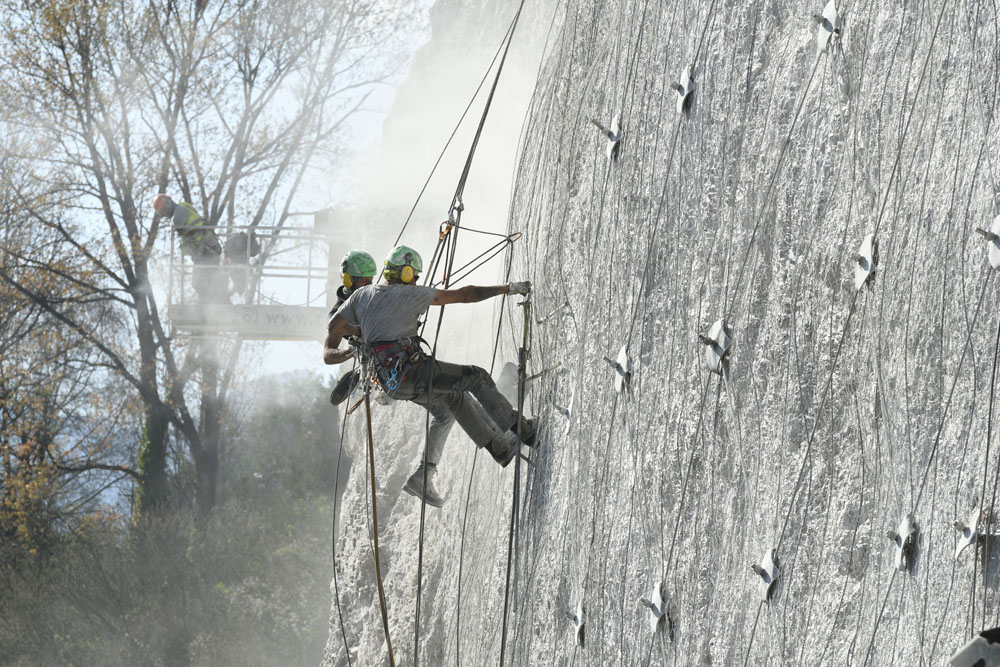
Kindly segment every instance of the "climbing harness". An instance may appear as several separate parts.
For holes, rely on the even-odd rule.
[[[427,345],[426,341],[418,336],[413,336],[394,341],[388,341],[376,342],[365,346],[365,353],[372,363],[369,376],[373,382],[379,385],[390,397],[398,388],[401,382],[407,379],[409,372],[415,365],[429,356],[422,350],[421,345]]]

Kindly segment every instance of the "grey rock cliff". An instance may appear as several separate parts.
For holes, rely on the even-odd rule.
[[[991,9],[957,3],[847,3],[841,33],[826,52],[817,52],[818,4],[795,2],[600,3],[586,0],[561,5],[529,109],[513,193],[510,222],[528,241],[516,247],[515,272],[534,281],[536,315],[562,311],[533,329],[530,372],[559,368],[529,386],[529,405],[544,421],[543,445],[524,469],[514,610],[508,624],[505,665],[943,664],[974,632],[1000,624],[997,548],[970,547],[956,557],[955,520],[994,506],[999,449],[990,403],[1000,313],[987,242],[974,228],[989,228],[998,212],[995,113],[999,50]],[[473,448],[456,433],[444,484],[453,500],[428,518],[419,650],[421,665],[493,665],[499,658],[512,475],[477,457],[467,524],[463,523]],[[382,534],[391,551],[387,586],[397,664],[413,663],[417,506],[411,502],[393,512]],[[385,657],[375,602],[346,598],[359,664],[375,664]],[[702,335],[723,318],[734,337],[722,375],[707,371]],[[363,504],[344,527],[360,545],[345,563],[361,590],[368,583]],[[672,626],[652,633],[649,607],[638,602],[660,581]],[[856,255],[869,233],[878,241],[877,271],[856,290]],[[616,394],[609,363],[625,345],[633,362],[631,393]],[[689,115],[679,114],[673,82],[694,62],[695,89]],[[613,162],[592,119],[607,125],[619,114],[624,134]],[[775,549],[779,575],[767,601],[754,568]],[[508,358],[520,331],[520,308],[505,313]],[[581,603],[587,608],[586,641],[580,648],[570,619]],[[571,424],[556,407],[572,405]],[[899,527],[912,516],[913,534]]]

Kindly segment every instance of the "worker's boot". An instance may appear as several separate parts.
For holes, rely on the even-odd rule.
[[[485,446],[496,462],[505,467],[511,462],[518,452],[520,444],[516,435],[512,432],[508,431],[497,435]]]
[[[537,427],[538,425],[537,418],[531,418],[525,417],[520,419],[520,441],[524,444],[532,448],[536,443]],[[516,423],[510,428],[511,432],[517,433],[518,424]]]
[[[404,491],[418,498],[422,498],[427,504],[436,507],[441,507],[445,500],[437,493],[432,484],[432,479],[436,471],[432,468],[426,469],[426,483],[425,480],[425,470],[421,464],[416,470],[407,480],[403,487]]]
[[[346,399],[357,386],[360,379],[360,369],[354,369],[354,370],[344,374],[338,381],[331,393],[330,398],[331,404],[338,405]]]

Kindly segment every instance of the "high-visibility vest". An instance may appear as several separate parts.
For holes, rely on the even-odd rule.
[[[204,219],[190,203],[182,202],[175,205],[187,210],[187,221],[183,228],[186,231],[194,229],[198,229],[199,231],[182,235],[180,239],[180,247],[182,254],[190,256],[194,255],[201,247],[210,247],[206,242],[213,234],[212,229],[203,229],[205,223]]]

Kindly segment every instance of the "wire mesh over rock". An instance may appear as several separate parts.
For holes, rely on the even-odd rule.
[[[509,224],[528,240],[515,250],[513,272],[534,281],[537,312],[568,311],[534,330],[529,374],[559,366],[561,380],[532,385],[527,405],[552,425],[524,474],[506,665],[539,665],[586,664],[940,664],[1000,616],[998,559],[956,558],[955,519],[977,506],[992,517],[998,471],[991,403],[1000,312],[992,269],[975,228],[995,218],[997,134],[992,124],[1000,75],[992,54],[1000,51],[992,10],[940,2],[841,4],[818,50],[815,18],[829,13],[822,3],[607,3],[583,0],[556,7],[521,141]],[[430,531],[425,589],[434,599],[416,649],[425,664],[488,664],[498,658],[507,532],[497,517],[510,508],[512,475],[471,468],[472,448],[466,445],[453,488],[472,489],[466,524],[457,502]],[[412,523],[395,527],[398,554],[388,581],[400,638],[410,642]],[[734,332],[726,373],[707,372],[704,349],[691,342],[707,323],[723,320]],[[654,581],[670,593],[672,642],[649,632],[648,609],[634,603]],[[605,354],[624,345],[637,368],[628,400],[609,391]],[[627,118],[627,146],[612,162],[590,119]],[[770,552],[780,554],[780,593],[762,601],[759,576],[748,566]],[[688,114],[678,114],[672,76],[690,66],[697,75],[697,103]],[[564,613],[586,599],[586,643],[578,645]],[[878,279],[855,283],[859,239],[879,240],[863,253]],[[920,517],[920,533],[903,531],[902,549],[884,534],[908,516]],[[506,309],[504,339],[517,339],[518,312]],[[572,429],[564,429],[559,407],[572,398]]]

